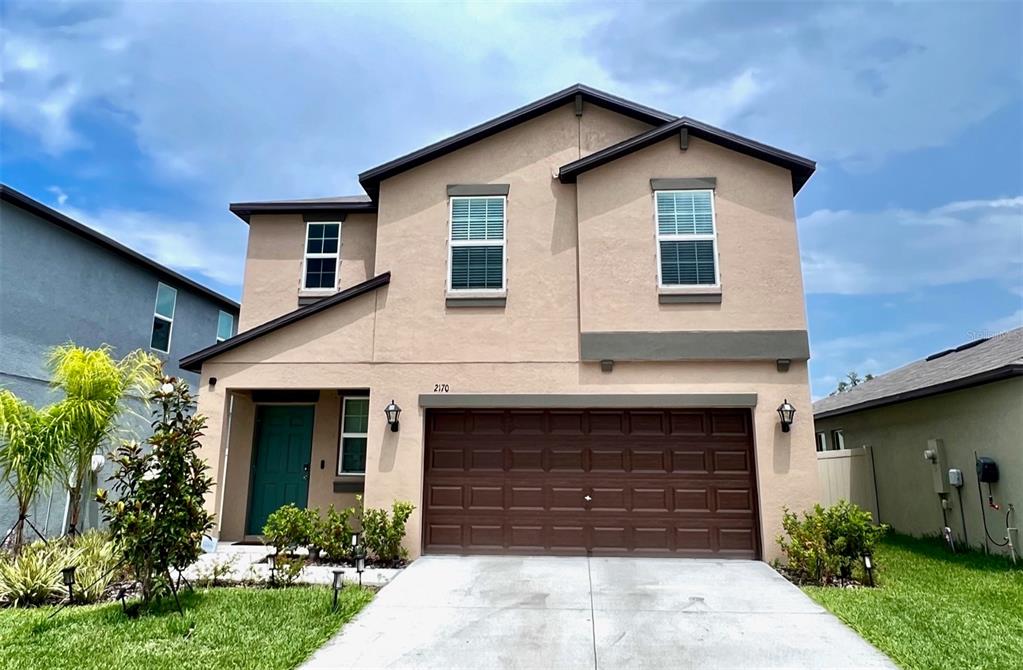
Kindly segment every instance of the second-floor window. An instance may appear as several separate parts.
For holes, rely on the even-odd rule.
[[[506,287],[505,247],[506,199],[503,195],[484,197],[451,197],[450,202],[450,229],[448,291],[465,291],[503,292]]]
[[[169,354],[176,303],[176,289],[162,283],[158,283],[150,345],[152,349]]]
[[[230,338],[233,335],[234,321],[233,315],[221,310],[218,316],[217,335],[216,340],[218,343]]]
[[[341,223],[336,222],[308,222],[307,227],[303,279],[303,289],[315,291],[331,292],[336,289],[339,260],[340,234]]]
[[[716,227],[713,199],[713,190],[698,190],[656,191],[655,195],[658,273],[659,285],[663,288],[695,286],[715,286],[719,284],[719,271],[717,265]]]
[[[839,429],[835,429],[831,431],[831,446],[832,450],[845,450],[844,435],[843,430]]]

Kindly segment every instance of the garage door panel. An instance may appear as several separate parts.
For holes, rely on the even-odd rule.
[[[754,465],[748,412],[737,410],[499,410],[484,412],[452,410],[428,410],[424,489],[424,551],[428,553],[479,553],[719,556],[753,558],[759,554]],[[439,419],[449,413],[453,420]]]

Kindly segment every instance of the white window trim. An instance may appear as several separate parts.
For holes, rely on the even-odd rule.
[[[170,327],[168,337],[167,349],[163,350],[152,346],[152,326],[151,324],[150,343],[150,349],[163,353],[169,354],[172,344],[174,317],[176,313],[176,307],[177,289],[161,282],[158,282],[158,286],[154,303],[154,311],[153,315],[155,319],[159,319],[169,323]],[[157,306],[159,302],[160,291],[160,287],[164,287],[173,292],[174,298],[171,311],[172,313],[170,318],[157,313]]]
[[[361,472],[355,472],[343,471],[343,461],[344,439],[347,437],[367,439],[367,451],[368,449],[368,424],[366,433],[356,433],[344,431],[344,422],[347,412],[347,405],[350,400],[369,400],[369,396],[351,396],[343,398],[339,440],[338,449],[337,476],[342,477],[354,477],[361,478],[365,476],[365,469]]]
[[[219,310],[217,323],[216,342],[218,343],[222,342],[234,335],[233,334],[235,326],[234,319],[234,315],[231,314],[223,310]],[[220,337],[220,323],[221,315],[227,315],[231,320],[231,325],[230,330],[232,334],[225,338]]]
[[[654,229],[655,235],[656,268],[658,287],[659,291],[663,293],[680,292],[696,292],[700,291],[713,292],[720,291],[721,286],[720,271],[720,257],[717,236],[717,228],[715,194],[715,189],[666,189],[654,191],[652,196]],[[715,264],[715,282],[711,284],[675,284],[667,285],[663,283],[660,245],[660,241],[708,241],[712,241]],[[657,194],[662,193],[690,193],[693,192],[705,192],[710,194],[712,224],[713,234],[668,234],[662,235],[659,231],[657,208]]]
[[[816,433],[816,444],[818,452],[824,452],[828,450],[827,437],[827,432],[821,431]]]
[[[830,431],[831,435],[831,450],[841,450],[845,449],[844,436],[844,429],[833,429]]]
[[[503,297],[507,295],[507,253],[508,203],[506,196],[449,196],[448,237],[448,258],[446,284],[446,292],[448,296],[465,297]],[[454,247],[485,247],[499,245],[502,249],[502,287],[498,289],[476,289],[452,288],[453,251]],[[452,240],[453,226],[453,203],[455,199],[468,200],[492,199],[496,197],[500,197],[503,201],[502,211],[504,220],[502,228],[503,234],[501,240]]]
[[[301,281],[301,294],[306,295],[331,295],[337,292],[337,287],[340,281],[341,246],[343,221],[307,221],[303,249],[303,259]],[[311,259],[331,258],[335,259],[335,283],[333,288],[306,288],[307,274],[307,261]],[[336,224],[338,228],[338,240],[337,251],[333,253],[308,253],[308,248],[310,225]]]

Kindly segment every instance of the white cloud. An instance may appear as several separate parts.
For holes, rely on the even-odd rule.
[[[237,231],[226,238],[199,222],[176,220],[160,213],[120,209],[103,209],[93,212],[64,206],[63,213],[159,263],[187,274],[199,273],[228,285],[239,285],[244,263],[243,255],[233,251],[240,247],[244,249],[244,231]]]
[[[955,202],[926,211],[897,209],[869,212],[819,210],[799,220],[805,283],[807,293],[861,294],[895,293],[930,287],[987,279],[1016,286],[1023,282],[1023,196],[1012,198]]]
[[[47,190],[55,196],[58,206],[63,207],[67,203],[68,199],[68,195],[58,186],[50,186]]]
[[[1017,3],[928,3],[689,3],[624,3],[588,43],[593,54],[614,78],[630,83],[629,89],[651,102],[821,160],[840,161],[848,167],[870,168],[890,155],[953,142],[966,128],[1020,97],[1023,80],[1019,45],[1023,35],[1023,8]],[[722,93],[743,80],[754,83],[730,104],[721,104]]]

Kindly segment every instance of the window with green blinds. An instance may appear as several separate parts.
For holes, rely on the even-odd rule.
[[[682,286],[714,285],[718,283],[715,221],[711,190],[688,190],[684,191],[659,191],[655,193],[656,219],[660,286]]]
[[[506,199],[502,197],[452,197],[451,208],[449,288],[453,291],[466,290],[502,290],[505,286],[505,215]]]

